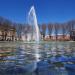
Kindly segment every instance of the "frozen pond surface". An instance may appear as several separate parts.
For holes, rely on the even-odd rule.
[[[34,43],[30,43],[16,42],[0,42],[0,75],[75,75],[75,42],[42,42],[38,44]]]

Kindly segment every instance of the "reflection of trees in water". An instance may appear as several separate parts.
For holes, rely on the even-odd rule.
[[[15,52],[15,49],[12,47],[0,47],[0,58],[6,57],[9,56],[13,56]]]
[[[20,65],[22,65],[26,64],[31,63],[34,59],[33,55],[29,52],[27,51],[27,47],[26,49],[23,45],[21,48],[20,46],[17,50],[16,55],[16,61],[17,59],[16,63]]]
[[[69,42],[69,48],[67,50],[67,54],[70,56],[74,56],[75,52],[75,42]]]
[[[49,45],[51,46],[49,47],[51,55],[53,56],[57,56],[55,55],[59,54],[59,50],[57,42],[55,42]]]
[[[66,43],[62,42],[50,42],[52,43],[48,43],[36,44],[26,44],[20,45],[20,46],[16,48],[12,47],[1,47],[0,50],[0,58],[3,59],[4,57],[11,56],[15,56],[17,60],[19,57],[20,57],[25,60],[31,61],[36,59],[35,56],[37,53],[39,55],[39,59],[43,59],[48,58],[54,56],[59,56],[57,55],[63,56],[61,55],[68,56],[75,56],[75,50],[74,52],[75,46],[74,45],[75,43],[73,42],[64,42]]]
[[[41,55],[43,59],[47,58],[47,57],[48,45],[46,44],[42,44],[41,50],[42,48],[41,52],[43,53]]]
[[[50,51],[52,56],[61,55],[61,56],[64,55],[73,56],[75,54],[74,49],[75,49],[74,42],[70,43],[72,42],[53,42],[55,43],[51,43],[50,47],[49,45],[49,49]]]
[[[12,47],[0,47],[0,71],[2,70],[4,72],[7,68],[15,65],[15,58],[16,60],[15,55],[15,49]],[[1,73],[2,72],[0,72],[0,73]]]
[[[24,66],[28,64],[33,63],[34,60],[36,60],[36,54],[38,54],[40,59],[40,60],[44,59],[45,61],[45,59],[53,57],[58,58],[62,56],[68,56],[66,57],[70,56],[68,57],[74,56],[75,52],[74,49],[75,51],[75,45],[74,47],[75,43],[73,42],[52,42],[50,43],[35,44],[22,44],[17,47],[18,46],[12,47],[0,47],[0,55],[1,57],[1,53],[4,57],[1,59],[0,60],[0,67],[4,69],[5,67],[5,69],[10,66],[11,68],[13,65],[17,67],[18,66]],[[61,67],[62,64],[58,63],[56,64],[54,65],[56,65],[60,67]],[[4,52],[5,55],[3,55]],[[2,53],[1,52],[2,50]]]

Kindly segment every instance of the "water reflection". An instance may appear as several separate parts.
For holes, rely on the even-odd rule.
[[[11,75],[9,74],[14,75],[43,75],[41,74],[46,75],[75,75],[75,66],[74,68],[75,64],[75,42],[51,42],[35,44],[36,43],[9,43],[5,42],[7,43],[1,43],[0,46],[0,75]]]

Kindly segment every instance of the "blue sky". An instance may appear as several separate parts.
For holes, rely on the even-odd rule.
[[[45,23],[54,22],[52,23],[57,22],[61,22],[59,23],[64,22],[74,19],[75,19],[75,0],[0,0],[0,16],[2,16],[14,22],[22,23],[26,23],[27,21],[26,22],[27,15],[32,5],[36,6],[35,7],[36,12],[38,21],[38,23]]]

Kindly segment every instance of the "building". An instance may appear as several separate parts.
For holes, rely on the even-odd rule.
[[[70,35],[66,34],[68,35],[64,35],[64,39],[62,34],[58,35],[57,36],[57,40],[61,41],[65,40],[63,41],[69,41],[70,39]],[[56,40],[56,36],[55,35],[51,35],[51,37],[48,36],[50,35],[46,35],[45,38],[45,40]]]
[[[13,41],[17,40],[16,31],[14,27],[10,26],[6,27],[8,28],[1,26],[0,27],[0,41]]]
[[[71,30],[70,36],[71,40],[75,41],[75,29]]]

